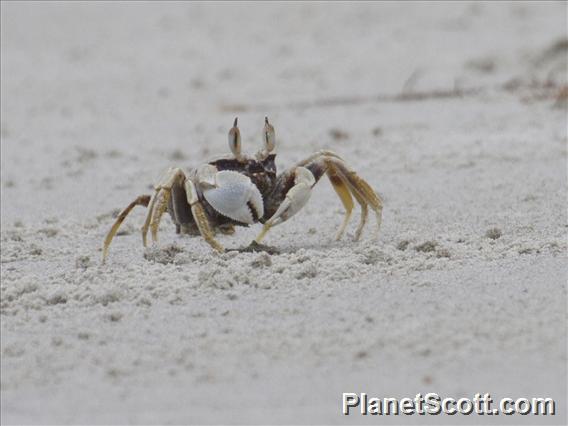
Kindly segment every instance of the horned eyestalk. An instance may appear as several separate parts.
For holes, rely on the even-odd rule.
[[[238,127],[238,117],[236,117],[233,126],[230,130],[228,134],[228,141],[230,149],[233,154],[237,160],[242,161],[243,157],[241,153],[241,139],[240,132]]]
[[[265,117],[265,125],[263,129],[263,138],[265,145],[265,149],[267,152],[267,154],[271,153],[275,148],[275,132],[274,128],[269,122],[268,117]]]

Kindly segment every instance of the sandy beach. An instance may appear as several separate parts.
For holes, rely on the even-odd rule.
[[[1,2],[1,422],[9,424],[566,424],[567,332],[567,56],[566,3],[205,3]],[[279,172],[322,148],[338,152],[384,199],[383,223],[377,240],[372,216],[361,241],[352,241],[360,214],[356,211],[342,241],[333,240],[343,218],[343,206],[325,177],[315,186],[309,204],[293,218],[272,230],[264,242],[280,249],[280,254],[228,252],[216,255],[202,238],[177,235],[169,216],[161,222],[158,244],[144,250],[139,232],[146,210],[138,207],[128,218],[102,266],[101,245],[118,212],[138,195],[149,194],[161,173],[172,165],[187,170],[228,151],[227,133],[237,115],[245,152],[258,151],[265,114],[276,128]],[[493,398],[550,397],[557,401],[557,416],[344,416],[340,410],[343,391],[385,397],[409,397],[430,392],[457,398],[488,392]],[[228,249],[247,245],[262,228],[258,224],[217,238]]]

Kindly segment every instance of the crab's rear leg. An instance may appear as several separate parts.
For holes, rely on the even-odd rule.
[[[354,170],[350,168],[340,156],[330,151],[319,151],[300,163],[312,171],[317,180],[325,172],[330,180],[335,190],[339,196],[346,210],[346,215],[343,223],[337,235],[337,240],[341,237],[349,220],[353,203],[345,195],[347,189],[361,207],[361,218],[355,234],[355,241],[359,240],[367,220],[369,205],[375,213],[377,220],[377,236],[379,231],[382,219],[382,200],[366,181],[357,174]]]
[[[354,240],[357,241],[361,238],[362,231],[366,223],[368,215],[368,204],[364,197],[360,193],[349,181],[344,175],[340,173],[333,166],[329,166],[327,173],[328,177],[334,188],[340,197],[346,209],[345,219],[335,239],[339,240],[343,234],[351,216],[351,211],[348,204],[344,202],[345,191],[351,199],[351,194],[356,199],[358,204],[360,205],[361,211],[360,221],[355,234]],[[352,198],[350,208],[353,208]]]
[[[356,232],[355,239],[359,239],[366,221],[367,211],[366,207],[368,204],[375,213],[376,219],[376,232],[377,238],[379,233],[382,220],[382,216],[383,204],[382,200],[379,196],[364,179],[363,179],[343,161],[334,158],[330,158],[325,160],[332,164],[338,172],[348,183],[353,195],[358,201],[362,208],[361,221]]]
[[[151,196],[149,195],[140,195],[133,201],[120,213],[115,222],[108,233],[104,241],[103,245],[103,249],[102,262],[104,263],[108,254],[109,247],[120,226],[128,215],[133,209],[135,207],[139,205],[142,206],[147,207],[150,202]]]
[[[171,196],[171,192],[172,188],[176,182],[182,182],[186,179],[183,171],[179,168],[170,168],[161,178],[155,186],[155,192],[150,201],[147,215],[144,223],[142,227],[142,236],[144,248],[147,246],[147,234],[149,229],[151,229],[152,238],[154,242],[157,241],[157,233],[162,214],[167,210],[168,203]]]
[[[351,217],[354,205],[350,190],[347,183],[343,177],[330,168],[327,172],[328,177],[335,191],[339,197],[345,209],[345,214],[344,219],[341,226],[336,235],[336,240],[339,240],[343,234],[348,224]]]

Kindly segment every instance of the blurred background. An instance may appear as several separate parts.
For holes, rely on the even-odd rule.
[[[293,156],[297,145],[319,148],[329,143],[329,130],[317,124],[322,111],[331,128],[359,127],[356,115],[344,115],[345,106],[363,107],[370,115],[361,121],[370,129],[381,127],[382,105],[396,102],[399,95],[418,94],[415,98],[459,95],[461,91],[483,95],[514,93],[528,101],[544,97],[552,102],[566,83],[566,18],[564,2],[485,2],[349,3],[241,3],[65,2],[2,2],[2,152],[2,180],[16,180],[14,169],[26,168],[38,185],[56,186],[60,174],[79,172],[67,164],[77,156],[87,161],[93,150],[112,155],[113,151],[162,157],[183,151],[189,166],[226,149],[224,137],[235,115],[240,115],[246,148],[258,141],[264,115],[271,115],[286,149],[281,154]],[[151,182],[168,161],[167,156],[152,164],[126,164],[124,172],[139,180],[150,173]],[[102,197],[107,187],[103,163],[88,177],[102,184],[92,193]],[[32,205],[18,198],[2,211],[17,210],[23,215]],[[40,154],[52,150],[61,161],[45,162]],[[23,158],[11,149],[18,144],[29,148]],[[372,144],[367,131],[362,144]],[[421,118],[397,114],[407,121]]]

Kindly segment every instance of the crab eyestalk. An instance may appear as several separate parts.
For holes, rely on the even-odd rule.
[[[263,129],[263,138],[267,154],[270,154],[275,148],[275,131],[273,126],[269,123],[268,118],[269,117],[265,117],[265,125]]]
[[[237,127],[238,123],[238,117],[236,117],[233,126],[230,130],[228,134],[228,141],[230,149],[233,154],[237,160],[242,161],[243,157],[241,153],[241,138],[239,128]]]

